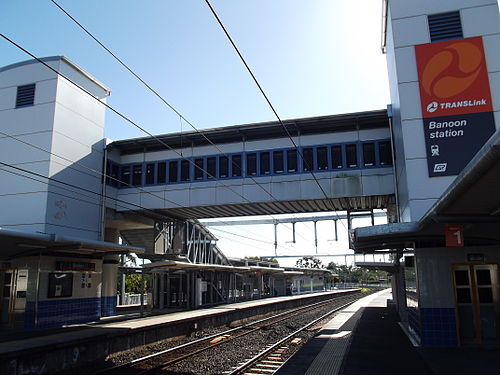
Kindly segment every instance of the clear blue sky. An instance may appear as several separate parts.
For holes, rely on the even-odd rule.
[[[213,5],[282,119],[345,113],[385,108],[389,101],[385,56],[380,51],[381,27],[381,0],[211,0]],[[61,5],[153,87],[199,129],[264,121],[276,120],[203,0],[104,1],[100,0],[71,1],[57,0]],[[180,119],[139,83],[80,29],[49,0],[0,0],[0,31],[39,57],[58,55],[65,56],[112,89],[109,104],[154,134],[181,131]],[[107,117],[106,136],[114,140],[146,135],[108,111]],[[30,57],[0,38],[0,66],[26,60]],[[262,244],[268,254],[274,248]],[[182,131],[191,130],[187,124],[182,124]],[[302,234],[310,238],[309,230]]]

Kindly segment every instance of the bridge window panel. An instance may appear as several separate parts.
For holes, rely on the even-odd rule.
[[[297,150],[295,149],[291,150],[287,150],[287,171],[290,173],[297,172]]]
[[[133,168],[132,181],[132,185],[136,186],[141,185],[142,185],[142,164],[140,165],[134,165]]]
[[[169,164],[168,176],[168,180],[170,183],[174,183],[178,181],[178,161],[176,160],[174,161],[170,161]]]
[[[235,177],[241,177],[242,173],[242,156],[241,154],[231,155],[231,160],[232,176]]]
[[[363,147],[363,163],[365,167],[370,167],[375,166],[376,162],[375,155],[375,144],[373,143],[364,143],[362,147]]]
[[[260,174],[269,174],[270,172],[270,152],[261,152],[260,155]]]
[[[186,159],[182,159],[184,160],[181,160],[181,174],[180,178],[182,182],[190,181],[190,161]]]
[[[162,184],[166,182],[166,162],[160,162],[158,163],[157,174],[157,182],[158,184]]]
[[[273,151],[273,172],[277,174],[285,172],[284,171],[284,164],[283,151]]]
[[[219,176],[220,178],[224,178],[228,177],[228,157],[226,156],[220,156],[219,159]]]
[[[119,174],[119,166],[116,164],[113,163],[112,162],[110,171],[108,171],[108,175],[110,175],[110,182],[111,186],[118,186]]]
[[[305,171],[309,171],[313,170],[314,166],[313,161],[313,149],[311,148],[303,148],[302,154],[303,158],[303,170]]]
[[[358,166],[358,162],[357,145],[355,144],[349,144],[347,145],[346,146],[346,163],[348,168],[357,168]]]
[[[378,148],[380,165],[392,165],[392,150],[391,143],[388,141],[378,142]]]
[[[145,183],[148,184],[154,184],[155,168],[155,164],[153,163],[148,163],[150,164],[146,164],[146,170]]]
[[[327,170],[328,168],[328,152],[327,147],[318,147],[316,150],[317,165],[317,169],[320,170]]]
[[[257,154],[255,153],[248,153],[246,157],[246,175],[249,176],[253,176],[257,174]]]
[[[128,186],[130,185],[131,167],[129,166],[122,166],[120,172],[120,186]]]
[[[342,169],[343,167],[342,154],[342,146],[338,145],[330,147],[332,148],[331,149],[332,169]]]
[[[207,160],[207,179],[212,179],[216,177],[216,157],[208,157]]]
[[[194,179],[197,180],[202,180],[204,177],[204,159],[202,158],[196,158],[194,161],[195,164],[194,169]]]

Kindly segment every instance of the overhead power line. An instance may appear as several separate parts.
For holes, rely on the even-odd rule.
[[[179,117],[181,121],[181,127],[182,125],[182,120],[185,122],[208,142],[217,149],[221,155],[228,157],[234,167],[238,165],[211,140],[192,123],[156,90],[142,78],[131,68],[94,35],[73,16],[54,0],[49,0],[57,7],[97,43],[131,74],[149,90]],[[251,176],[246,176],[249,178],[275,201],[278,201],[275,196]]]
[[[269,106],[274,114],[278,121],[285,131],[288,137],[297,151],[301,158],[308,168],[310,173],[324,196],[331,206],[333,211],[336,212],[335,207],[330,197],[326,193],[321,185],[308,162],[304,157],[298,146],[293,139],[290,133],[278,114],[256,77],[247,63],[245,59],[238,48],[215,10],[210,3],[209,0],[204,0],[215,18],[242,62]],[[341,221],[342,224],[347,231],[345,224]]]
[[[176,154],[182,159],[186,160],[197,169],[205,173],[217,183],[231,191],[244,200],[249,203],[253,203],[253,202],[237,191],[222,182],[222,181],[211,174],[203,168],[199,166],[192,160],[183,156],[180,152],[164,142],[159,138],[151,133],[134,121],[107,103],[101,101],[84,88],[78,85],[66,76],[55,69],[14,41],[2,33],[0,33],[1,37],[21,50],[58,75],[62,77],[101,104],[124,120],[154,139],[166,148]]]

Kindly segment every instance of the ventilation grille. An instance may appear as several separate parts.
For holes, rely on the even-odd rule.
[[[446,40],[454,39],[463,38],[462,27],[461,23],[460,14],[458,10],[453,12],[444,13],[433,15],[429,15],[428,20],[431,42],[436,42]]]
[[[16,108],[21,107],[34,105],[35,88],[35,84],[30,84],[28,85],[18,86],[17,91],[16,104]]]

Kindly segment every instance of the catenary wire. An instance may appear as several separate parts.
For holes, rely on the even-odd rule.
[[[180,207],[182,207],[179,203],[157,195],[138,186],[134,185],[124,182],[119,179],[107,174],[87,166],[77,161],[72,160],[57,154],[38,146],[14,136],[1,131],[0,130],[0,135],[10,138],[40,151],[44,152],[68,162],[69,163],[77,165],[83,168],[95,173],[101,177],[112,180],[120,184],[130,187],[136,188],[142,192],[150,195],[161,200],[174,204]],[[70,165],[66,166],[66,167],[95,178],[96,176],[89,173],[84,172]]]
[[[173,152],[183,159],[186,160],[197,169],[205,173],[209,176],[216,182],[234,193],[247,202],[252,203],[251,201],[241,194],[230,187],[201,167],[197,165],[191,159],[184,157],[181,153],[141,126],[113,107],[106,103],[101,101],[95,96],[85,89],[74,82],[63,74],[59,72],[46,63],[41,59],[34,55],[14,41],[2,33],[0,33],[0,36],[21,50],[58,75],[62,77],[90,96],[92,98],[110,110],[121,118],[157,141],[169,150]]]
[[[206,173],[219,183],[225,187],[232,191],[251,204],[252,202],[245,197],[221,182],[205,170],[197,165],[191,160],[185,157],[177,151],[157,137],[152,134],[144,128],[108,104],[101,101],[85,89],[75,83],[70,79],[47,64],[39,58],[2,33],[0,33],[0,36],[33,58],[58,75],[70,82],[104,106],[123,119],[139,129],[153,138],[164,146],[192,164],[196,168]],[[138,207],[142,209],[146,209],[144,207],[132,204],[122,200],[123,203]],[[114,180],[119,180],[105,174],[98,172],[102,175],[110,178]],[[166,200],[170,202],[179,205],[178,203]],[[183,116],[182,118],[188,123],[189,123]],[[259,187],[261,185],[254,180]],[[140,189],[139,187],[132,185],[133,187]],[[118,200],[108,196],[107,198]],[[157,197],[157,198],[165,200],[165,198]],[[157,216],[158,213],[152,210]],[[59,157],[59,155],[54,155]]]
[[[238,165],[201,131],[175,108],[175,107],[166,100],[162,95],[143,79],[131,68],[105,45],[65,9],[54,0],[49,0],[77,25],[97,43],[131,74],[148,89],[180,118],[182,127],[182,119],[185,122],[208,142],[218,150],[221,155],[228,157],[234,167]],[[257,181],[251,176],[245,176],[249,178],[275,201],[279,201],[270,191],[266,190],[262,184]],[[182,157],[182,150],[181,155]]]
[[[276,110],[252,71],[236,45],[232,38],[219,17],[215,10],[210,3],[209,0],[204,0],[215,18],[242,62],[269,106],[280,124],[282,126],[290,140],[300,156],[303,162],[308,167],[309,171],[316,183],[328,202],[329,202],[334,212],[336,213],[335,206],[324,190],[317,178],[308,162],[304,157],[298,146],[293,139],[293,138],[281,119]],[[341,224],[345,227],[343,223]]]

